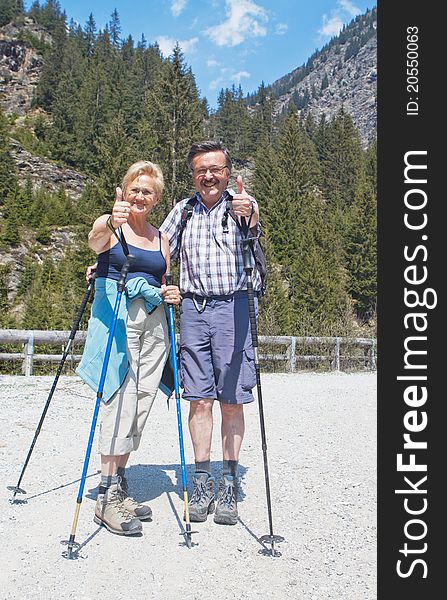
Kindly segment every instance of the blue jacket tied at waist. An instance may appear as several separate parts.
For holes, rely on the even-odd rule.
[[[112,322],[117,290],[117,281],[103,277],[98,277],[95,282],[95,294],[88,326],[87,338],[81,361],[76,371],[83,381],[97,392],[103,364],[110,326]],[[126,340],[127,336],[126,324],[129,304],[136,298],[143,298],[149,314],[164,302],[159,288],[149,285],[142,276],[128,281],[126,285],[126,291],[122,298],[117,319],[114,340],[112,344],[108,367],[103,392],[103,400],[106,404],[122,385],[129,369]],[[160,383],[160,388],[168,397],[172,391]]]

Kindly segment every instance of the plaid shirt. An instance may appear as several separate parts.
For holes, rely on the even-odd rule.
[[[222,197],[216,205],[209,209],[203,204],[200,194],[196,193],[197,202],[182,234],[180,262],[180,289],[182,293],[190,292],[201,296],[230,295],[237,291],[246,289],[246,274],[244,270],[242,249],[241,245],[242,235],[233,218],[228,216],[228,233],[224,233],[222,223],[226,204]],[[169,240],[171,257],[174,261],[178,255],[178,241],[180,230],[181,215],[188,198],[177,203],[167,216],[160,228]],[[253,269],[252,274],[253,287],[256,292],[261,289],[261,280],[252,256]],[[256,235],[260,233],[260,225],[256,224]]]

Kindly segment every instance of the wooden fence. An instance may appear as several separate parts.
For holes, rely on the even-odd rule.
[[[322,366],[337,371],[360,367],[366,370],[377,370],[377,359],[376,340],[371,338],[317,337],[276,336],[259,336],[259,360],[268,367],[273,365],[273,370],[293,372],[307,368],[318,368]],[[68,343],[70,331],[62,331],[0,329],[0,344],[11,346],[21,345],[20,352],[0,352],[0,361],[21,361],[21,371],[24,376],[33,376],[33,364],[39,362],[60,363],[64,350],[64,346]],[[87,331],[77,331],[71,351],[85,344]],[[39,345],[60,346],[62,353],[38,353],[35,348]],[[80,362],[81,354],[69,354],[67,359],[71,364]],[[354,354],[353,349],[362,351]]]

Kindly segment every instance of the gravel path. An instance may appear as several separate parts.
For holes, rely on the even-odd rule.
[[[81,544],[80,558],[71,562],[62,558],[60,541],[70,534],[95,397],[94,393],[76,377],[61,377],[21,486],[27,490],[27,504],[10,505],[7,485],[15,485],[54,378],[0,376],[1,477],[0,550],[0,594],[1,598],[96,600],[100,598],[122,598],[126,600],[228,598],[240,599],[369,600],[376,599],[376,376],[372,373],[348,374],[262,374],[274,526],[274,532],[287,538],[279,547],[282,557],[264,556],[257,537],[269,533],[257,402],[246,408],[246,434],[240,464],[243,498],[239,503],[240,522],[234,527],[216,525],[212,519],[196,525],[195,546],[190,550],[181,544],[183,504],[175,400],[168,412],[162,395],[156,402],[139,450],[131,456],[128,479],[134,496],[141,501],[149,501],[154,513],[154,522],[144,523],[141,537],[118,537],[95,525],[92,519],[98,484],[96,442],[93,451],[75,539]],[[193,459],[187,424],[187,406],[182,403],[187,463]],[[219,475],[220,437],[216,429],[212,453],[214,474]],[[215,406],[218,427],[220,414]],[[193,465],[188,464],[189,479]]]

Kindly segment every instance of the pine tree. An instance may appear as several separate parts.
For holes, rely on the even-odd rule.
[[[32,202],[33,196],[33,189],[31,179],[29,175],[22,186],[17,188],[17,192],[15,195],[15,202],[14,209],[16,216],[18,225],[24,225],[28,224],[29,218],[29,214]]]
[[[0,107],[0,206],[4,203],[7,197],[15,193],[17,186],[17,171],[15,163],[11,153],[9,139],[10,129],[6,118]]]
[[[267,230],[271,228],[269,217],[269,210],[270,202],[274,200],[274,185],[275,179],[278,175],[279,165],[277,150],[271,145],[268,139],[264,137],[258,140],[258,145],[254,160],[255,164],[255,168],[253,176],[253,193],[260,207],[261,219]]]
[[[98,167],[97,152],[95,143],[103,133],[104,127],[109,120],[112,109],[112,89],[117,83],[109,76],[113,70],[113,53],[107,28],[98,35],[93,56],[89,62],[79,90],[79,99],[76,109],[76,149],[75,159],[81,169],[94,174],[98,174]]]
[[[117,9],[115,8],[111,16],[111,21],[110,19],[108,30],[109,28],[110,37],[112,46],[117,50],[120,46],[120,41],[121,27],[119,15]]]
[[[126,43],[123,49],[123,60],[125,67],[127,84],[125,89],[128,89],[124,110],[126,118],[126,122],[133,137],[138,138],[137,130],[144,117],[145,107],[147,103],[150,91],[160,71],[163,62],[157,45],[150,45],[148,48],[144,39],[131,53],[130,49],[126,57]]]
[[[297,243],[294,259],[289,267],[290,298],[293,308],[295,330],[304,335],[333,335],[337,332],[346,332],[349,327],[350,306],[346,288],[346,273],[343,265],[344,259],[340,235],[331,216],[327,206],[320,195],[315,193],[306,195],[302,202],[302,208],[296,229]]]
[[[353,203],[358,187],[363,175],[363,152],[359,133],[348,113],[342,108],[337,115],[330,123],[325,131],[324,142],[321,146],[322,153],[321,157],[325,198],[335,207],[343,211]]]
[[[253,184],[254,192],[259,203],[262,223],[266,241],[270,246],[273,257],[281,266],[286,266],[293,260],[296,242],[295,231],[298,209],[298,199],[290,188],[288,178],[282,166],[276,151],[266,144],[262,144],[258,149],[256,156],[256,166]]]
[[[154,148],[149,156],[162,167],[166,185],[165,202],[160,202],[153,213],[159,213],[159,218],[180,199],[187,196],[191,190],[190,175],[186,161],[186,157],[192,142],[201,139],[203,134],[203,109],[192,72],[185,65],[181,49],[177,44],[171,58],[165,62],[148,96],[144,119],[141,125],[139,136],[139,148],[142,155],[147,152],[148,146]]]
[[[18,17],[23,16],[24,12],[24,7],[23,0],[0,0],[0,27],[9,23]]]
[[[53,329],[52,315],[55,277],[56,270],[54,262],[47,257],[36,269],[35,275],[31,286],[27,291],[25,298],[25,305],[22,323],[22,327],[32,329]]]
[[[321,179],[320,168],[314,143],[310,139],[299,118],[296,110],[292,109],[282,125],[279,141],[280,146],[279,155],[282,166],[287,178],[287,186],[297,199],[297,208],[300,195],[310,190],[316,189]]]
[[[28,16],[34,20],[36,22],[38,22],[38,20],[41,9],[40,5],[39,0],[33,0],[33,1],[28,12]]]
[[[318,157],[318,150],[316,142],[317,125],[313,116],[312,113],[309,112],[306,116],[303,123],[304,128],[307,134],[312,141],[315,145],[316,152]]]
[[[97,30],[96,23],[94,17],[92,13],[90,13],[89,17],[84,29],[84,38],[85,56],[90,59],[93,55],[97,37]]]
[[[268,238],[263,237],[263,248],[265,252],[268,266],[268,283],[265,296],[260,300],[259,307],[259,322],[258,326],[260,335],[295,335],[293,328],[292,314],[289,296],[289,285],[287,279],[286,271],[275,259],[271,242]]]
[[[255,148],[260,139],[266,139],[270,144],[273,143],[274,129],[274,119],[273,115],[274,111],[274,99],[267,91],[266,87],[263,80],[256,93],[257,101],[254,111],[254,115],[252,119],[252,147]]]
[[[237,88],[233,85],[231,89],[221,90],[218,100],[218,110],[213,118],[215,127],[216,137],[224,143],[224,145],[230,149],[232,154],[240,159],[245,159],[252,147],[251,140],[251,119],[243,96],[243,92],[241,86]]]
[[[262,225],[262,243],[266,256],[268,267],[268,282],[266,294],[260,303],[259,310],[259,330],[262,335],[292,335],[292,314],[288,294],[287,270],[281,262],[285,257],[288,264],[288,255],[293,256],[293,250],[291,246],[289,223],[286,213],[289,206],[288,202],[281,203],[282,196],[278,197],[278,191],[281,186],[281,173],[277,152],[270,144],[267,135],[259,141],[255,158],[255,171],[253,177],[253,192],[259,205]]]
[[[366,180],[361,186],[357,194],[355,202],[351,210],[348,234],[348,242],[346,250],[347,256],[347,264],[349,275],[349,290],[354,302],[354,306],[357,316],[362,322],[366,322],[375,315],[377,292],[377,241],[376,236],[377,226],[376,203],[376,195],[373,187]]]
[[[78,132],[78,115],[80,99],[80,88],[86,72],[86,59],[83,55],[83,46],[86,41],[81,30],[71,30],[64,45],[64,53],[59,66],[59,78],[52,105],[52,127],[46,138],[49,144],[52,157],[64,161],[67,165],[78,166],[78,146],[77,142]]]
[[[104,127],[104,134],[95,142],[96,150],[97,148],[99,176],[97,180],[98,187],[101,191],[101,196],[98,198],[97,209],[103,212],[109,212],[113,203],[115,195],[115,188],[121,185],[122,178],[130,165],[140,158],[137,151],[136,143],[130,136],[127,131],[126,122],[123,114],[119,111],[109,124]]]
[[[46,0],[45,4],[42,5],[39,15],[38,22],[46,29],[52,34],[61,27],[62,24],[65,25],[65,17],[61,9],[60,3],[56,0]]]
[[[6,118],[0,109],[0,204],[2,216],[0,220],[1,226],[1,242],[2,246],[13,245],[17,245],[20,241],[19,225],[20,221],[16,207],[18,191],[17,171],[15,163],[10,150],[9,135],[9,129]]]
[[[17,297],[19,298],[27,295],[32,285],[35,278],[36,274],[37,265],[35,260],[28,256],[24,256],[18,287],[17,290]]]
[[[8,282],[11,269],[10,265],[5,265],[1,264],[0,267],[0,328],[9,328],[9,319],[8,317],[10,305],[7,291],[9,287]]]
[[[371,188],[375,196],[377,196],[377,139],[367,148],[365,155],[365,172],[366,182]]]
[[[15,209],[16,201],[15,196],[11,195],[8,195],[3,205],[2,210],[3,215],[0,240],[3,247],[16,246],[20,243],[21,239],[19,228],[19,219]]]
[[[45,26],[44,23],[51,23],[52,44],[50,49],[44,54],[44,64],[33,98],[32,106],[37,106],[51,112],[53,102],[58,85],[61,72],[60,67],[64,55],[66,39],[67,35],[65,19],[60,16],[55,17],[53,12],[48,9],[48,14],[41,23],[42,16],[39,16],[39,22]]]

